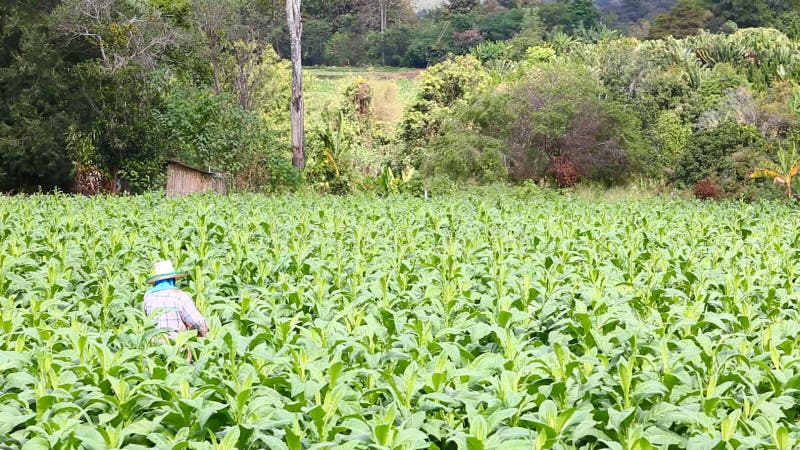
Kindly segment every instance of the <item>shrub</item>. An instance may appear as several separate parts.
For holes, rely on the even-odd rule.
[[[573,163],[565,156],[558,156],[553,158],[549,172],[555,177],[557,184],[561,187],[569,187],[574,185],[579,179],[579,174],[577,169]]]
[[[442,106],[449,106],[466,95],[475,93],[475,89],[485,78],[485,72],[480,62],[475,56],[466,55],[457,57],[434,66],[423,73],[419,89],[418,98],[436,103]]]
[[[458,57],[432,67],[423,73],[416,98],[406,111],[400,126],[400,135],[409,147],[409,153],[413,153],[412,162],[418,168],[422,161],[418,149],[427,145],[431,138],[440,134],[441,128],[446,118],[452,115],[452,106],[458,101],[477,96],[479,86],[486,80],[486,74],[480,62],[475,56],[468,55]]]
[[[695,132],[689,139],[687,143],[687,148],[680,160],[676,169],[676,179],[688,185],[692,185],[703,178],[716,177],[722,185],[727,185],[726,191],[734,190],[736,184],[745,183],[746,177],[737,172],[732,156],[743,150],[758,148],[762,145],[761,136],[756,128],[727,121],[714,129]]]
[[[443,175],[436,175],[426,178],[423,182],[423,189],[430,195],[442,196],[452,194],[458,191],[460,185],[448,177]]]
[[[640,153],[641,138],[636,118],[617,107],[611,101],[603,100],[603,92],[596,80],[586,69],[579,66],[568,67],[548,65],[534,68],[531,73],[515,90],[511,107],[515,117],[509,131],[510,171],[513,178],[519,180],[540,178],[550,171],[553,159],[562,155],[575,167],[580,177],[610,183],[620,182],[624,178],[632,163],[628,149],[634,154]]]
[[[537,46],[533,46],[526,49],[525,53],[525,57],[524,61],[529,65],[533,65],[552,62],[555,58],[556,54],[555,50],[550,47]]]
[[[667,110],[673,110],[687,123],[694,121],[696,113],[687,110],[693,96],[692,88],[685,72],[681,68],[673,67],[663,71],[653,71],[644,76],[642,80],[636,84],[634,101],[644,123],[648,125],[656,121],[661,112]]]
[[[345,194],[351,192],[358,181],[353,166],[353,156],[354,148],[358,145],[358,138],[354,128],[344,114],[340,113],[336,118],[325,120],[323,124],[312,124],[308,131],[306,163],[305,175],[308,181],[322,192],[337,194]]]
[[[647,158],[650,162],[646,171],[648,175],[659,178],[669,175],[674,175],[674,170],[677,163],[681,158],[686,148],[688,140],[692,133],[691,126],[682,123],[679,116],[673,111],[669,110],[659,114],[655,124],[649,130],[649,137],[651,145],[651,152]]]
[[[715,179],[711,178],[704,178],[696,182],[695,187],[693,193],[695,197],[702,200],[711,199],[715,199],[719,198],[720,194],[720,188],[718,183]]]
[[[503,160],[504,141],[496,138],[484,135],[475,130],[466,129],[463,123],[451,120],[446,126],[446,130],[439,136],[433,139],[430,145],[426,150],[424,160],[421,165],[421,169],[424,175],[445,175],[454,180],[465,181],[490,182],[501,181],[507,179],[507,173]]]
[[[237,105],[233,96],[226,94],[217,95],[207,89],[189,84],[174,83],[170,88],[165,104],[157,116],[160,125],[167,133],[166,146],[170,157],[175,157],[186,163],[199,167],[208,167],[233,173],[240,169],[247,149],[246,137],[248,128],[251,124],[250,115]]]
[[[302,185],[302,178],[299,170],[291,165],[290,149],[278,147],[281,151],[273,149],[262,154],[254,159],[240,171],[235,181],[236,189],[243,191],[256,191],[272,193],[297,190]]]
[[[490,42],[483,42],[472,48],[470,53],[473,55],[484,64],[490,61],[508,61],[512,59],[514,54],[514,47],[506,41]]]

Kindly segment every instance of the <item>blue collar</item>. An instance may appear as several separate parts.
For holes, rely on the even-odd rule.
[[[175,283],[175,279],[167,279],[165,280],[161,280],[155,283],[154,287],[146,291],[149,293],[173,289],[178,289]]]

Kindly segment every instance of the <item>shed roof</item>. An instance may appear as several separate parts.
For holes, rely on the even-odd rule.
[[[182,167],[209,175],[216,175],[220,173],[220,172],[213,171],[196,168],[177,160],[172,159],[168,159],[166,163],[171,164],[182,166]]]

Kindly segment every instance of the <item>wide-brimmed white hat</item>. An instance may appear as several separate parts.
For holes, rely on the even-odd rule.
[[[147,284],[152,284],[158,281],[169,279],[176,279],[186,277],[185,273],[176,272],[172,262],[168,260],[156,261],[153,266],[153,276],[147,280]]]

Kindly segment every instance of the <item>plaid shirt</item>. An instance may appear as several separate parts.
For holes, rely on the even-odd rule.
[[[205,320],[194,304],[190,296],[177,288],[152,292],[147,292],[144,297],[144,310],[147,315],[155,319],[159,327],[176,330],[168,334],[172,337],[176,337],[178,331],[183,331],[189,329],[198,329],[206,324]]]

